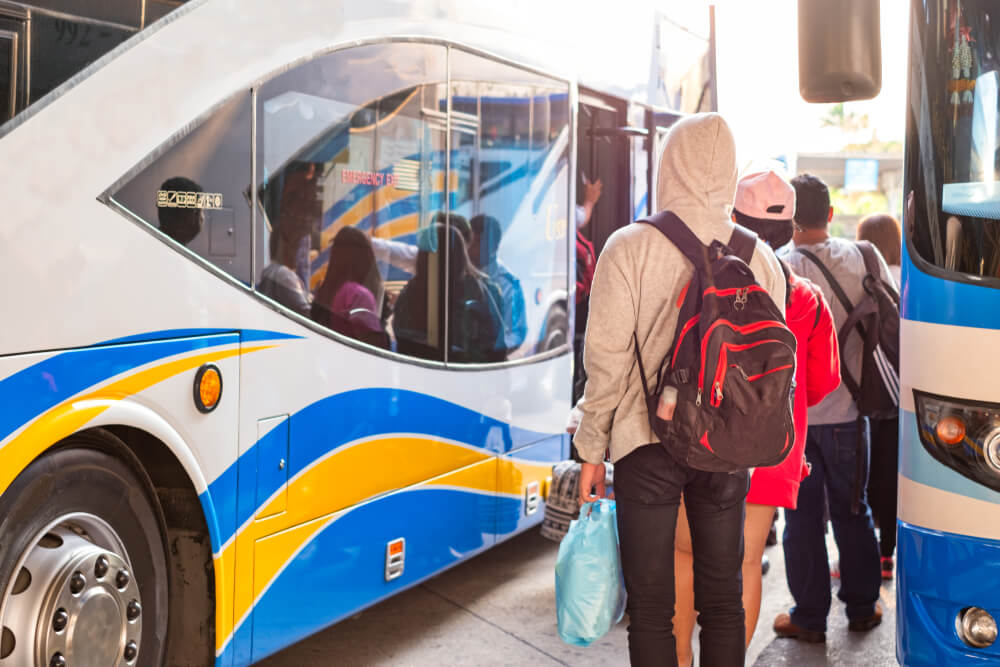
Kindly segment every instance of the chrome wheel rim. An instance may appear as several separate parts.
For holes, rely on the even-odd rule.
[[[4,583],[0,605],[0,667],[34,667],[39,664],[54,667],[130,667],[136,664],[140,648],[142,625],[142,603],[125,544],[107,522],[93,514],[73,513],[60,517],[35,535],[20,556],[9,580]]]

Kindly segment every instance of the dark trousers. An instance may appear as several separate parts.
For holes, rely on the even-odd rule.
[[[700,472],[678,463],[657,443],[641,447],[615,464],[615,487],[622,566],[628,598],[630,662],[634,667],[661,666],[676,667],[676,647],[672,624],[675,602],[674,577],[674,539],[678,508],[683,492],[691,533],[694,562],[695,607],[699,614],[701,666],[725,667],[743,664],[745,653],[744,611],[742,604],[742,579],[744,502],[750,480],[746,471],[734,474]]]
[[[851,422],[843,424],[809,426],[805,453],[812,470],[800,487],[796,510],[785,510],[785,526],[783,540],[788,585],[796,604],[790,613],[794,624],[809,630],[825,631],[831,603],[831,575],[824,531],[824,490],[829,502],[829,514],[840,559],[840,588],[837,596],[846,604],[848,619],[860,619],[873,615],[881,583],[879,552],[870,511],[863,493],[858,513],[852,512],[852,493],[857,482],[863,490],[868,474],[856,482],[858,457],[863,457],[862,470],[867,471],[868,443],[859,444],[858,424]]]
[[[867,489],[870,504],[873,516],[879,528],[880,553],[882,557],[892,557],[896,546],[897,522],[898,452],[899,417],[890,419],[876,420],[871,421],[871,467]]]

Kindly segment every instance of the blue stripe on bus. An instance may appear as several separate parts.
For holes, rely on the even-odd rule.
[[[921,484],[952,493],[996,504],[1000,502],[1000,494],[964,476],[934,459],[925,449],[919,437],[915,412],[902,411],[900,427],[900,473],[908,478]]]
[[[0,442],[17,429],[71,397],[114,376],[167,357],[199,349],[237,342],[235,337],[217,336],[202,336],[143,343],[129,343],[118,345],[105,345],[65,351],[30,366],[0,381],[0,403],[4,408],[0,413]]]
[[[1000,329],[1000,290],[990,287],[965,283],[933,276],[919,269],[912,261],[906,248],[903,250],[902,281],[905,288],[901,297],[901,316],[908,320],[946,325],[994,329]]]
[[[125,343],[146,342],[174,338],[184,338],[215,335],[226,333],[239,333],[242,342],[301,338],[301,336],[279,332],[264,330],[241,330],[229,328],[201,328],[197,329],[174,329],[146,332],[102,342],[96,345],[112,345]]]
[[[488,453],[508,453],[548,438],[553,435],[519,428],[450,402],[431,396],[401,389],[369,388],[333,395],[313,403],[290,417],[289,425],[292,448],[288,469],[288,480],[337,449],[349,443],[383,434],[404,433],[428,435],[481,448]],[[201,501],[215,503],[220,535],[211,542],[216,554],[242,525],[252,518],[258,509],[257,496],[268,498],[282,486],[277,480],[258,490],[250,483],[238,485],[241,498],[237,499],[237,479],[256,479],[258,442],[210,484]],[[553,460],[539,453],[539,460]],[[557,436],[554,443],[562,443],[561,436]]]
[[[446,488],[422,487],[385,496],[352,509],[321,531],[288,565],[259,600],[253,610],[253,660],[259,660],[363,608],[411,586],[458,562],[493,545],[497,514],[521,514],[521,500]],[[404,575],[390,582],[385,581],[385,543],[400,537],[407,541]]]

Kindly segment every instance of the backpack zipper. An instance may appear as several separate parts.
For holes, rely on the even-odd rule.
[[[769,328],[777,328],[786,332],[791,336],[793,336],[784,324],[775,320],[767,320],[759,321],[749,325],[738,326],[728,320],[720,319],[714,322],[705,333],[702,338],[701,353],[701,371],[698,384],[699,392],[704,389],[707,370],[705,367],[705,363],[708,345],[711,336],[715,328],[722,325],[726,325],[733,330],[743,334],[754,333],[761,330]]]

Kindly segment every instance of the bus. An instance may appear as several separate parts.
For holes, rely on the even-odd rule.
[[[1000,599],[1000,369],[995,349],[1000,340],[1000,166],[997,138],[1000,125],[1000,69],[995,50],[1000,28],[994,23],[996,4],[979,0],[912,0],[910,18],[910,60],[904,169],[904,242],[901,303],[901,397],[897,599],[897,657],[903,665],[979,664],[1000,660],[1000,645],[996,644]]]
[[[0,667],[44,665],[247,665],[540,523],[553,464],[570,456],[565,424],[571,404],[574,352],[576,203],[583,179],[603,182],[603,195],[584,231],[599,250],[613,229],[654,209],[655,158],[668,126],[684,113],[716,108],[711,11],[684,3],[664,12],[652,0],[593,14],[575,3],[351,2],[344,0],[112,0],[0,0],[0,140],[3,286],[0,298]]]

